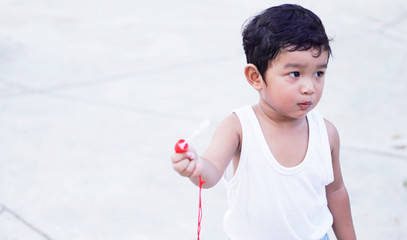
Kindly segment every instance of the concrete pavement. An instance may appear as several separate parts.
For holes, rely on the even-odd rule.
[[[172,171],[169,158],[176,139],[189,135],[203,119],[211,119],[213,124],[193,143],[199,152],[204,150],[217,123],[235,107],[257,103],[256,93],[246,84],[242,73],[245,61],[241,43],[240,28],[247,18],[270,6],[284,1],[179,0],[171,1],[90,0],[86,1],[24,1],[0,0],[0,240],[55,239],[139,240],[162,239],[191,239],[196,237],[198,189]],[[333,57],[330,62],[324,96],[318,108],[339,130],[342,142],[342,169],[351,200],[354,222],[359,239],[407,239],[407,126],[406,70],[407,56],[407,4],[404,0],[378,1],[309,1],[296,1],[319,15],[332,39]],[[226,205],[225,187],[221,184],[203,192],[203,217],[201,239],[225,239],[222,220]]]

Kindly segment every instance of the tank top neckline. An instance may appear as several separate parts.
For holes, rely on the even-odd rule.
[[[267,143],[259,121],[256,115],[252,106],[247,106],[250,107],[249,113],[249,117],[254,124],[255,128],[254,128],[256,136],[257,135],[261,145],[261,148],[267,159],[271,164],[274,169],[280,173],[286,175],[292,175],[297,174],[303,170],[309,161],[310,157],[310,149],[312,148],[313,126],[308,116],[309,112],[306,117],[308,126],[308,141],[306,153],[303,159],[300,163],[295,166],[291,167],[286,167],[280,164],[273,154]]]

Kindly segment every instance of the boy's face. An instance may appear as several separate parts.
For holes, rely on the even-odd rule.
[[[291,52],[286,50],[282,51],[270,64],[264,75],[266,83],[260,91],[260,95],[262,103],[271,108],[273,112],[277,113],[281,116],[292,118],[300,118],[304,116],[317,105],[322,95],[324,84],[324,80],[328,62],[328,51],[323,51],[318,55],[318,51],[314,49],[304,51],[295,51]]]

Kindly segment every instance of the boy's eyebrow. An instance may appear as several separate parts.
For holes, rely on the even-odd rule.
[[[288,63],[283,66],[284,69],[293,68],[304,68],[305,66],[305,65],[294,63]]]
[[[324,64],[319,65],[316,67],[321,68],[327,68],[328,67],[328,63],[326,63]]]
[[[306,66],[306,65],[295,63],[289,63],[283,66],[284,69],[291,68],[305,68]],[[328,67],[328,63],[323,64],[317,65],[317,68],[326,68]]]

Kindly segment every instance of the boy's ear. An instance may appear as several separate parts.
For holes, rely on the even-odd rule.
[[[246,65],[244,71],[245,76],[249,84],[256,90],[261,90],[262,88],[263,79],[260,73],[257,68],[254,64],[252,64],[250,63]]]

